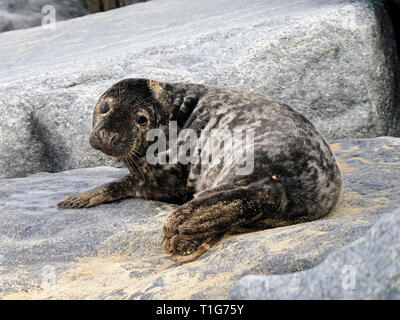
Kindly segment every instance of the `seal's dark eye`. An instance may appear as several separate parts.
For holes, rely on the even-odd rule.
[[[100,113],[104,114],[108,112],[110,109],[110,107],[108,103],[106,102],[104,102],[100,107]]]
[[[143,126],[147,123],[148,119],[144,116],[138,116],[136,120],[139,125]]]

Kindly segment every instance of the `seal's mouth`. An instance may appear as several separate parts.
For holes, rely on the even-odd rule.
[[[125,151],[123,147],[117,134],[103,131],[96,131],[91,133],[89,139],[90,144],[93,148],[113,157],[118,157],[122,155]]]
[[[116,151],[118,152],[116,152],[115,148],[111,148],[108,146],[103,146],[100,148],[98,148],[98,150],[110,156],[117,157],[119,157],[124,153],[120,152]]]

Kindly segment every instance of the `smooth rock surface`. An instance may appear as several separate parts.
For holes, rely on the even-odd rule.
[[[397,84],[398,62],[390,23],[383,5],[376,1],[324,0],[239,0],[201,1],[155,0],[57,23],[56,31],[37,28],[0,33],[0,174],[0,178],[25,176],[42,170],[53,172],[102,165],[119,166],[115,161],[91,149],[87,140],[91,127],[92,109],[100,94],[115,82],[128,77],[141,77],[172,82],[189,82],[230,87],[257,92],[283,100],[309,117],[327,138],[393,136],[400,135],[399,114],[397,104]],[[20,119],[11,125],[15,115]]]
[[[362,300],[369,299],[400,300],[400,208],[392,213],[386,214],[373,225],[366,235],[342,249],[330,255],[324,262],[309,270],[289,275],[278,275],[264,276],[248,275],[241,279],[230,291],[230,299],[287,299],[291,300],[296,299],[306,300],[315,299],[327,299],[331,300],[346,299],[353,299]]]
[[[173,206],[141,199],[128,199],[87,209],[75,210],[64,210],[56,208],[56,203],[67,196],[118,178],[126,174],[126,170],[107,167],[80,169],[55,174],[40,173],[24,178],[0,180],[0,297],[4,299],[182,299],[225,299],[229,297],[229,290],[243,276],[251,274],[279,274],[303,271],[320,263],[331,253],[361,237],[379,217],[400,207],[400,138],[377,138],[373,139],[341,140],[332,144],[332,148],[338,157],[343,172],[345,187],[343,199],[338,209],[325,218],[314,222],[238,235],[229,235],[196,261],[183,265],[174,264],[161,249],[162,226],[168,214],[173,210]]]
[[[38,26],[40,26],[45,15],[42,12],[42,8],[47,5],[53,6],[55,10],[55,14],[56,21],[61,21],[85,15],[89,13],[75,0],[0,0],[0,32],[9,31],[17,29],[23,29]],[[48,14],[47,10],[44,11]]]

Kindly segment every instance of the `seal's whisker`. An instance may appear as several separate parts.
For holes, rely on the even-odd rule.
[[[122,156],[127,164],[137,169],[142,177],[142,178],[145,182],[145,176],[143,171],[139,165],[141,163],[139,163],[132,157],[133,155],[129,150],[128,153],[123,154]],[[138,157],[136,158],[139,160],[140,160]]]
[[[142,176],[144,175],[144,171],[139,165],[144,163],[140,157],[138,155],[137,151],[133,148],[131,149],[130,150],[128,156],[130,160],[132,160],[136,165],[136,166],[142,175]],[[135,160],[136,158],[136,162]],[[149,172],[151,172],[150,170]],[[151,174],[152,176],[152,173]],[[154,179],[154,176],[153,177]],[[143,178],[144,180],[144,177]]]

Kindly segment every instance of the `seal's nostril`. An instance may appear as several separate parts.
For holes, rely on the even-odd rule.
[[[105,130],[100,130],[98,133],[98,137],[103,140],[106,138],[107,138],[107,134],[106,134]]]
[[[116,138],[118,137],[118,133],[112,132],[110,132],[106,130],[100,130],[99,135],[100,139],[104,141],[103,142],[110,144],[114,142],[115,142]]]
[[[111,144],[117,137],[117,134],[115,133],[110,133],[109,139]]]

